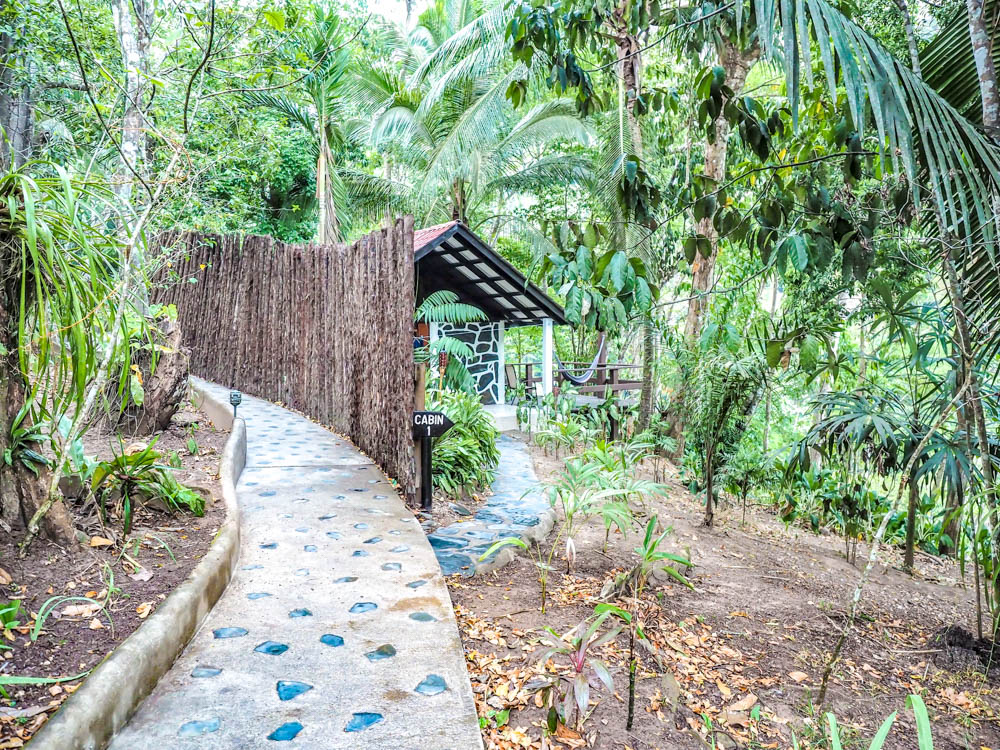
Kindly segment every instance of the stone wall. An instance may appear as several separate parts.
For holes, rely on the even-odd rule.
[[[476,389],[485,403],[494,404],[500,402],[500,361],[499,357],[500,337],[500,323],[469,323],[467,324],[438,324],[438,329],[448,336],[461,340],[470,346],[474,353],[473,359],[465,363],[476,382]]]

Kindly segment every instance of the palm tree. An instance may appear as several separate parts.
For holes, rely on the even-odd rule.
[[[312,136],[316,157],[316,196],[319,214],[317,241],[323,244],[342,240],[350,223],[348,208],[349,197],[343,174],[334,155],[341,152],[350,139],[349,121],[343,96],[350,56],[341,32],[339,15],[334,10],[326,11],[315,5],[312,23],[304,23],[297,34],[281,50],[296,69],[305,68],[307,72],[296,82],[294,89],[305,98],[305,102],[281,91],[254,91],[243,94],[249,102],[272,110],[305,129]]]
[[[579,118],[570,100],[547,98],[519,118],[505,96],[510,83],[525,76],[522,66],[504,66],[502,54],[469,54],[468,39],[485,35],[479,29],[493,11],[478,17],[469,3],[441,1],[424,13],[408,41],[397,36],[394,60],[358,71],[353,86],[354,106],[377,113],[368,129],[370,142],[391,160],[383,191],[385,195],[394,194],[423,221],[455,219],[468,223],[489,214],[489,207],[511,197],[585,178],[588,167],[586,155],[553,151],[553,147],[563,143],[589,145],[592,129]],[[443,61],[457,49],[460,54],[448,70],[440,70]]]

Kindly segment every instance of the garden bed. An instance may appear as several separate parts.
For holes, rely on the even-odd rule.
[[[16,543],[23,535],[17,527],[0,541],[0,603],[21,599],[20,626],[7,631],[0,674],[61,679],[81,675],[80,679],[37,685],[9,685],[9,698],[0,698],[0,748],[21,747],[80,684],[83,678],[135,630],[188,575],[206,553],[227,514],[218,483],[219,458],[229,433],[218,431],[203,413],[186,409],[159,437],[154,449],[181,465],[174,471],[177,480],[211,498],[202,517],[186,514],[171,514],[149,507],[137,507],[132,532],[124,544],[120,521],[102,528],[94,514],[75,515],[82,545],[66,550],[43,539],[35,541],[25,559],[19,557]],[[95,429],[84,438],[84,453],[104,459],[121,452],[117,437]],[[53,610],[43,623],[36,641],[30,640],[40,612]],[[55,603],[54,596],[94,598],[102,607],[82,600]]]
[[[702,507],[668,468],[667,495],[648,499],[648,510],[674,529],[666,542],[668,550],[691,558],[693,591],[668,578],[651,582],[642,600],[643,621],[664,668],[641,648],[632,732],[624,730],[628,710],[627,631],[596,651],[613,671],[614,695],[592,678],[589,711],[580,731],[562,726],[549,748],[704,748],[713,736],[717,747],[788,748],[793,729],[803,748],[824,748],[816,699],[825,661],[835,642],[860,571],[845,562],[841,538],[785,527],[766,511],[750,510],[746,526],[741,526],[742,509],[730,505],[717,512],[715,529],[701,527]],[[911,750],[917,746],[913,714],[904,707],[907,694],[920,693],[929,708],[936,750],[1000,748],[1000,674],[985,675],[978,644],[965,643],[960,630],[943,640],[937,637],[950,626],[974,631],[974,592],[961,587],[958,568],[949,561],[920,555],[916,576],[902,574],[896,550],[886,551],[865,593],[862,614],[834,674],[824,710],[834,711],[847,736],[870,739],[889,712],[900,712],[885,747],[892,750]],[[576,536],[578,559],[569,575],[559,550],[550,579],[547,613],[541,614],[536,568],[521,549],[512,565],[479,578],[449,578],[487,748],[538,748],[546,713],[533,687],[569,662],[558,656],[546,668],[538,666],[545,626],[563,634],[593,613],[596,603],[615,600],[601,595],[607,579],[634,564],[633,548],[642,542],[639,530],[625,538],[613,532],[604,550],[605,526],[594,519]],[[536,471],[542,481],[556,477],[564,462],[532,448]]]

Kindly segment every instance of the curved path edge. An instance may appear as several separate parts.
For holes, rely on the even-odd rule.
[[[220,481],[227,515],[208,551],[188,576],[138,629],[110,653],[28,744],[32,750],[98,750],[107,746],[113,735],[122,728],[188,644],[229,583],[239,558],[240,546],[240,524],[236,485],[246,463],[246,428],[243,419],[234,420],[228,406],[204,387],[204,381],[192,377],[190,384],[199,406],[219,428],[232,430],[220,460]]]

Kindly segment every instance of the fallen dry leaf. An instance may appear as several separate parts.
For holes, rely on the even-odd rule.
[[[0,568],[0,585],[6,585],[12,582],[12,578],[8,572],[2,568]]]
[[[112,540],[99,536],[95,536],[90,538],[90,542],[89,543],[90,547],[112,546],[113,544]]]
[[[726,707],[727,712],[735,713],[748,711],[750,709],[757,703],[757,696],[752,693],[749,693],[742,699]]]
[[[89,629],[94,630],[103,629],[104,626],[98,618],[93,618],[89,624]]]
[[[152,602],[145,602],[136,607],[136,612],[140,619],[145,619],[149,615],[152,610],[153,604]]]
[[[81,604],[68,605],[61,610],[61,617],[80,617],[87,618],[92,617],[95,613],[101,609],[101,604],[86,602]]]
[[[134,573],[128,575],[129,578],[138,582],[142,582],[150,580],[153,576],[152,571],[144,567],[142,567]]]
[[[797,683],[799,683],[809,678],[806,673],[799,671],[793,671],[787,674],[791,679]]]

